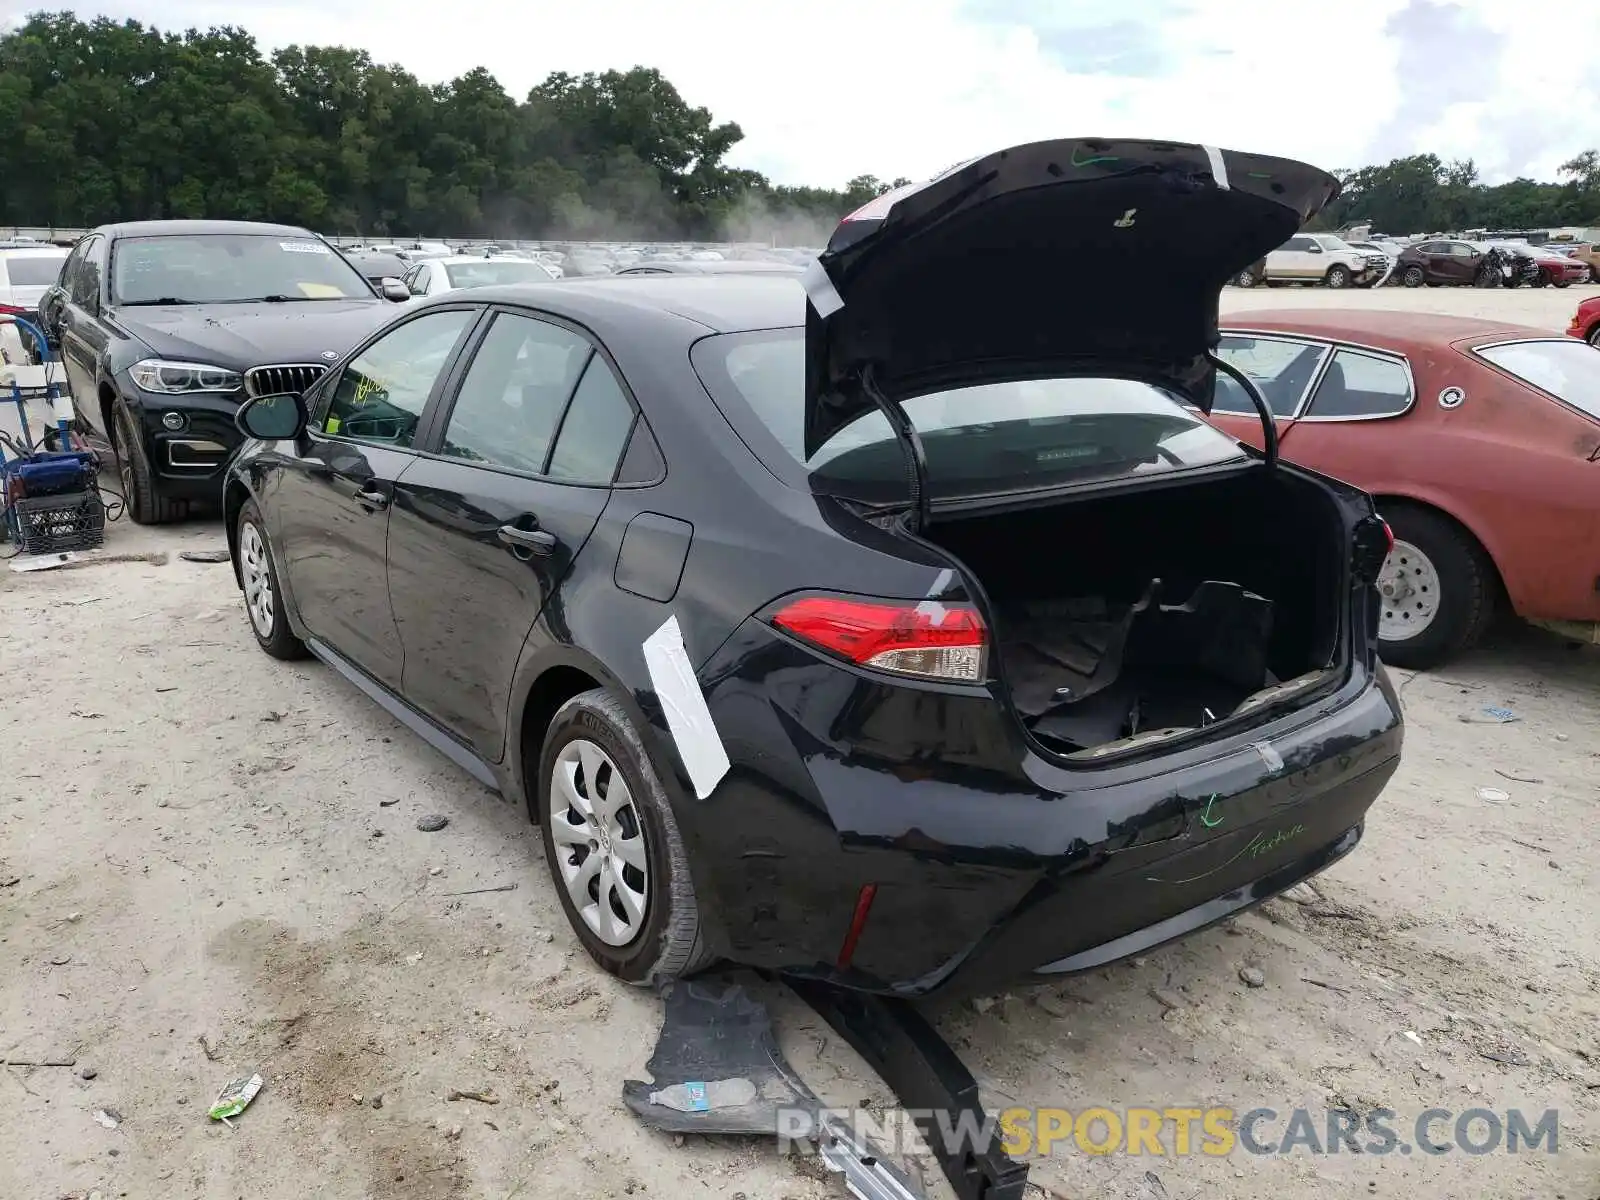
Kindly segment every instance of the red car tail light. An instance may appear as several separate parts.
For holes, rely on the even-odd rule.
[[[23,307],[4,303],[0,303],[0,316],[20,316],[32,311]]]
[[[810,596],[786,603],[770,616],[771,623],[808,643],[858,665],[902,675],[974,684],[984,680],[987,634],[981,615],[970,605],[947,605],[934,601],[919,602],[863,599],[839,596]]]

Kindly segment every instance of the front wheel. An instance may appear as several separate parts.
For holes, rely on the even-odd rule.
[[[1591,328],[1586,337],[1586,340],[1590,346],[1600,349],[1600,323]]]
[[[1247,270],[1239,273],[1233,281],[1235,285],[1241,288],[1252,288],[1256,286],[1256,277],[1253,272]]]
[[[111,434],[118,466],[119,480],[128,512],[134,522],[143,525],[163,524],[182,519],[189,513],[186,501],[163,496],[159,494],[139,424],[126,403],[115,401]]]
[[[261,649],[280,661],[306,658],[309,650],[291,629],[284,610],[283,595],[261,513],[254,500],[248,500],[240,511],[237,527],[237,551],[246,609],[252,631]]]
[[[1395,538],[1394,547],[1383,566],[1377,585],[1380,595],[1379,650],[1382,660],[1390,665],[1414,669],[1437,666],[1474,645],[1493,622],[1496,589],[1492,563],[1473,537],[1440,513],[1407,505],[1382,513]]]
[[[631,984],[647,986],[692,974],[712,961],[701,939],[699,911],[687,856],[671,804],[639,734],[622,703],[602,688],[576,695],[559,709],[546,732],[531,801],[537,805],[547,865],[569,922],[587,952],[602,968]]]
[[[1553,281],[1553,286],[1559,289],[1564,289],[1570,286],[1571,281],[1564,277]]]
[[[1326,285],[1330,288],[1339,289],[1347,287],[1352,279],[1349,269],[1336,263],[1328,269],[1325,278]]]

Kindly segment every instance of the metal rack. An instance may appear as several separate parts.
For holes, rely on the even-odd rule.
[[[19,316],[3,315],[0,319],[31,337],[38,349],[39,363],[0,363],[0,411],[0,419],[14,414],[15,422],[0,421],[0,537],[16,545],[13,554],[53,553],[96,548],[103,543],[106,512],[98,487],[98,463],[94,453],[73,448],[72,426],[75,416],[70,396],[56,379],[48,341],[37,325]]]

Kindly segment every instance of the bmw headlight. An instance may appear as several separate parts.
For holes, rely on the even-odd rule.
[[[235,391],[243,385],[240,373],[208,364],[151,359],[138,362],[130,370],[130,375],[140,388],[149,392],[166,394],[221,393]]]

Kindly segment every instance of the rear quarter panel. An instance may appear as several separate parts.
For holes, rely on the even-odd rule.
[[[1478,538],[1497,566],[1516,613],[1526,618],[1600,621],[1600,517],[1600,462],[1588,461],[1600,445],[1600,426],[1476,358],[1465,345],[1394,345],[1409,356],[1417,384],[1417,401],[1407,415],[1387,420],[1298,423],[1285,441],[1285,457],[1352,483],[1377,496],[1411,499],[1430,504],[1455,518]],[[1466,393],[1458,407],[1443,408],[1439,395],[1452,386]]]

